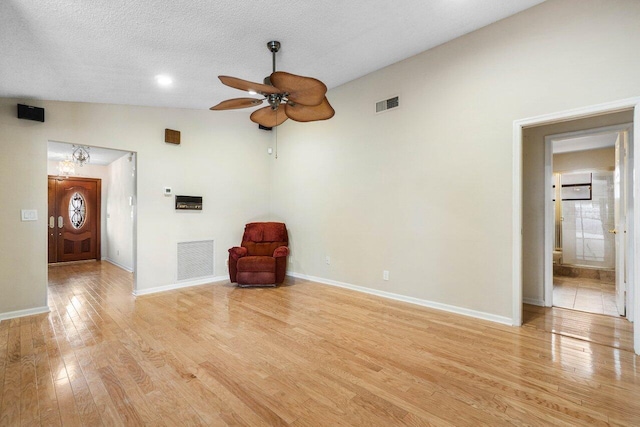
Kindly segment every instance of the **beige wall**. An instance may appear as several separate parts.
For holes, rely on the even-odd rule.
[[[541,304],[544,298],[544,161],[544,140],[546,136],[621,124],[633,122],[633,111],[623,112],[576,120],[525,129],[523,133],[523,299]],[[608,159],[605,163],[609,164]]]
[[[615,165],[615,147],[606,147],[606,148],[555,154],[553,156],[553,166],[554,172],[565,172],[586,169],[602,169],[611,170]],[[631,120],[628,122],[631,122],[633,118],[629,112]]]
[[[46,140],[53,139],[138,152],[138,282],[141,289],[171,284],[175,279],[176,241],[210,238],[216,239],[216,274],[224,274],[225,249],[238,243],[244,222],[270,217],[288,222],[292,248],[290,271],[453,306],[504,319],[512,318],[512,129],[514,120],[640,95],[640,62],[635,43],[640,37],[640,2],[633,0],[550,0],[527,11],[329,91],[328,95],[337,115],[329,121],[303,124],[288,122],[279,129],[279,160],[264,154],[273,135],[257,130],[244,112],[214,113],[203,111],[0,99],[0,187],[11,202],[0,205],[0,217],[8,227],[0,242],[0,312],[43,306],[46,292],[46,238],[44,221],[19,222],[19,208],[37,208],[41,218],[46,209]],[[160,191],[167,184],[177,193],[204,195],[205,210],[199,215],[179,215]],[[46,124],[15,119],[15,103],[21,101],[47,108]],[[400,94],[400,109],[374,115],[374,102]],[[162,143],[163,128],[183,130],[183,145],[176,147]],[[382,281],[383,269],[390,270],[390,281]]]
[[[306,124],[286,123],[279,131],[280,157],[273,165],[272,204],[275,217],[287,219],[292,243],[291,269],[295,272],[508,318],[512,318],[512,165],[514,120],[640,95],[640,61],[635,40],[640,39],[640,2],[627,0],[550,0],[522,13],[334,89],[328,95],[337,115],[330,121]],[[401,108],[375,115],[374,102],[399,94]],[[390,270],[390,281],[382,281],[382,270]],[[331,256],[331,265],[325,264],[325,255]]]
[[[244,223],[269,217],[268,156],[265,151],[273,136],[260,130],[243,113],[170,109],[77,103],[47,102],[19,99],[0,99],[0,186],[5,203],[0,204],[0,217],[5,225],[0,243],[0,313],[36,308],[46,305],[47,250],[46,227],[47,197],[47,140],[54,140],[138,152],[137,280],[139,290],[174,284],[176,280],[176,243],[182,241],[215,239],[215,275],[226,275],[226,250],[240,241]],[[163,186],[171,186],[175,194],[202,195],[204,202],[204,211],[188,215],[175,211],[173,198],[162,196]],[[45,107],[46,123],[16,119],[16,106],[18,102]],[[182,144],[178,146],[164,143],[164,128],[182,130]],[[20,209],[37,209],[40,219],[35,222],[20,222]]]

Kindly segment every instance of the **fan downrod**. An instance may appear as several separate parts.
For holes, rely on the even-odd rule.
[[[271,41],[267,43],[267,46],[272,53],[276,53],[279,51],[281,44],[279,41]]]
[[[272,53],[272,68],[273,68],[272,72],[276,72],[276,54],[279,50],[282,44],[278,41],[271,41],[267,43],[268,50],[269,49]],[[272,86],[271,85],[270,76],[268,76],[263,79],[264,84]]]

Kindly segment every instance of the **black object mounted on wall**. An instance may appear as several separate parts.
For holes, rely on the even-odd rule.
[[[19,119],[23,119],[36,121],[43,122],[45,121],[45,112],[44,108],[35,107],[22,104],[17,104],[17,116]]]
[[[202,196],[187,196],[175,195],[175,210],[202,210]]]

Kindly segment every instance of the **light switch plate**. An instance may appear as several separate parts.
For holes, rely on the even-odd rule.
[[[163,194],[166,196],[171,196],[172,194],[172,188],[170,187],[164,187],[163,190]]]
[[[37,212],[37,210],[33,209],[22,209],[21,212],[21,220],[24,221],[37,221],[38,217]]]

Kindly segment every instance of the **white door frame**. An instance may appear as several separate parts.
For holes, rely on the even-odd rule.
[[[553,304],[553,256],[555,221],[553,213],[553,192],[552,188],[553,172],[553,149],[552,142],[556,140],[608,133],[629,131],[632,136],[633,123],[626,123],[621,125],[617,125],[594,128],[545,136],[545,179],[544,183],[545,205],[544,232],[544,305],[550,308]],[[630,279],[628,283],[630,289],[634,287],[633,283]],[[629,279],[633,278],[633,274],[629,274]],[[627,305],[631,305],[631,301],[627,301]],[[632,244],[632,239],[629,239],[629,243]],[[628,296],[633,295],[628,291]],[[623,208],[627,211],[627,205]],[[633,310],[628,310],[629,314]],[[632,253],[628,250],[628,254]]]
[[[633,147],[640,147],[640,97],[626,99],[607,103],[516,120],[513,123],[513,153],[512,162],[513,166],[512,187],[512,324],[522,326],[522,257],[522,230],[523,216],[522,205],[523,161],[522,157],[523,147],[523,128],[548,124],[574,119],[583,118],[630,109],[634,109]],[[633,244],[634,254],[638,254],[638,245],[640,241],[640,182],[637,170],[634,167],[633,178],[633,221],[634,238]],[[634,347],[635,353],[640,355],[640,328],[634,326]],[[633,305],[635,314],[640,312],[640,292],[635,292]],[[635,278],[640,277],[640,263],[634,263],[633,269]]]

